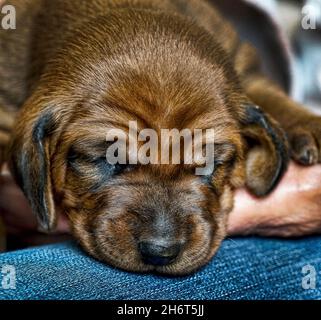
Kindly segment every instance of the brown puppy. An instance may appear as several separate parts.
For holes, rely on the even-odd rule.
[[[0,44],[4,49],[0,55],[2,110],[22,107],[15,124],[10,159],[12,171],[29,200],[42,228],[49,231],[55,227],[57,209],[62,210],[69,216],[74,234],[86,251],[98,259],[127,270],[136,271],[156,271],[169,274],[185,274],[195,270],[209,261],[217,250],[225,235],[227,217],[233,206],[233,190],[245,184],[255,195],[264,196],[275,186],[285,170],[288,162],[288,144],[283,131],[271,116],[279,121],[289,136],[294,159],[308,165],[320,161],[321,120],[307,112],[288,98],[285,93],[260,73],[260,65],[254,49],[249,45],[239,41],[236,33],[208,2],[197,0],[30,0],[24,1],[10,1],[17,9],[17,30],[0,30]],[[206,176],[196,176],[193,169],[197,165],[111,165],[106,160],[106,131],[111,128],[127,129],[130,120],[137,121],[139,130],[150,128],[158,132],[162,129],[215,129],[215,169]]]

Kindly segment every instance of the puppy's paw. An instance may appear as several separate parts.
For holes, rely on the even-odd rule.
[[[290,129],[286,130],[287,132],[291,148],[292,158],[299,163],[303,165],[313,165],[321,162],[321,117],[313,116],[308,118],[300,120],[293,126]]]

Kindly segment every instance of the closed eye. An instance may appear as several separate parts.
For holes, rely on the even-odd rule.
[[[126,171],[128,171],[133,167],[126,164],[118,164],[120,163],[112,164],[108,163],[106,156],[98,156],[98,157],[94,155],[77,152],[75,149],[71,148],[68,154],[67,159],[69,167],[74,170],[78,173],[84,173],[90,169],[90,171],[95,168],[98,170],[100,175],[107,176],[117,175],[121,174]]]
[[[233,144],[227,143],[223,143],[225,144],[215,144],[214,147],[214,156],[211,160],[210,158],[212,157],[207,157],[207,161],[205,166],[205,163],[204,165],[200,167],[203,168],[201,175],[207,176],[211,176],[215,174],[218,169],[223,166],[227,168],[232,167],[234,164],[236,160],[236,148]],[[205,153],[205,146],[204,148],[204,155]]]
[[[117,175],[121,174],[126,171],[130,171],[128,170],[132,167],[126,164],[119,164],[121,163],[112,164],[108,163],[108,162],[105,156],[104,157],[100,157],[95,159],[93,162],[100,170],[102,172],[107,175]]]

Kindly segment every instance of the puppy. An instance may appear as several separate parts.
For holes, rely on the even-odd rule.
[[[321,120],[290,100],[284,92],[261,73],[259,60],[254,47],[240,41],[236,32],[215,10],[215,1],[189,0],[24,0],[8,1],[17,8],[17,30],[0,30],[0,43],[3,50],[0,55],[2,106],[4,110],[21,108],[15,122],[8,159],[12,172],[28,199],[42,229],[48,231],[55,227],[58,209],[68,215],[74,235],[84,249],[95,258],[125,270],[143,272],[154,271],[166,274],[182,275],[195,271],[212,259],[226,233],[227,217],[233,206],[233,190],[244,185],[255,195],[264,196],[273,189],[286,169],[290,152],[294,159],[308,166],[320,162]],[[196,164],[112,164],[106,161],[106,132],[110,129],[120,129],[128,133],[128,121],[137,121],[139,131],[150,128],[159,133],[163,129],[215,129],[214,168],[204,176],[195,175]]]

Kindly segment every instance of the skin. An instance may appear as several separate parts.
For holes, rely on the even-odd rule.
[[[229,217],[229,222],[228,235],[247,235],[251,234],[267,236],[288,237],[297,237],[321,233],[321,165],[306,167],[291,163],[288,170],[278,186],[268,197],[258,199],[254,197],[244,189],[238,190],[236,193],[234,208]]]
[[[235,206],[229,217],[228,230],[228,236],[257,234],[256,235],[288,237],[296,237],[321,233],[321,166],[304,167],[291,163],[290,167],[278,186],[269,196],[261,199],[256,198],[249,193],[244,189],[237,190],[235,196]],[[36,220],[32,214],[28,204],[20,189],[16,186],[5,167],[2,171],[0,181],[0,213],[5,222],[8,232],[12,234],[18,234],[22,232],[36,231],[37,227]],[[60,215],[57,228],[54,234],[69,233],[68,221],[64,215]]]

